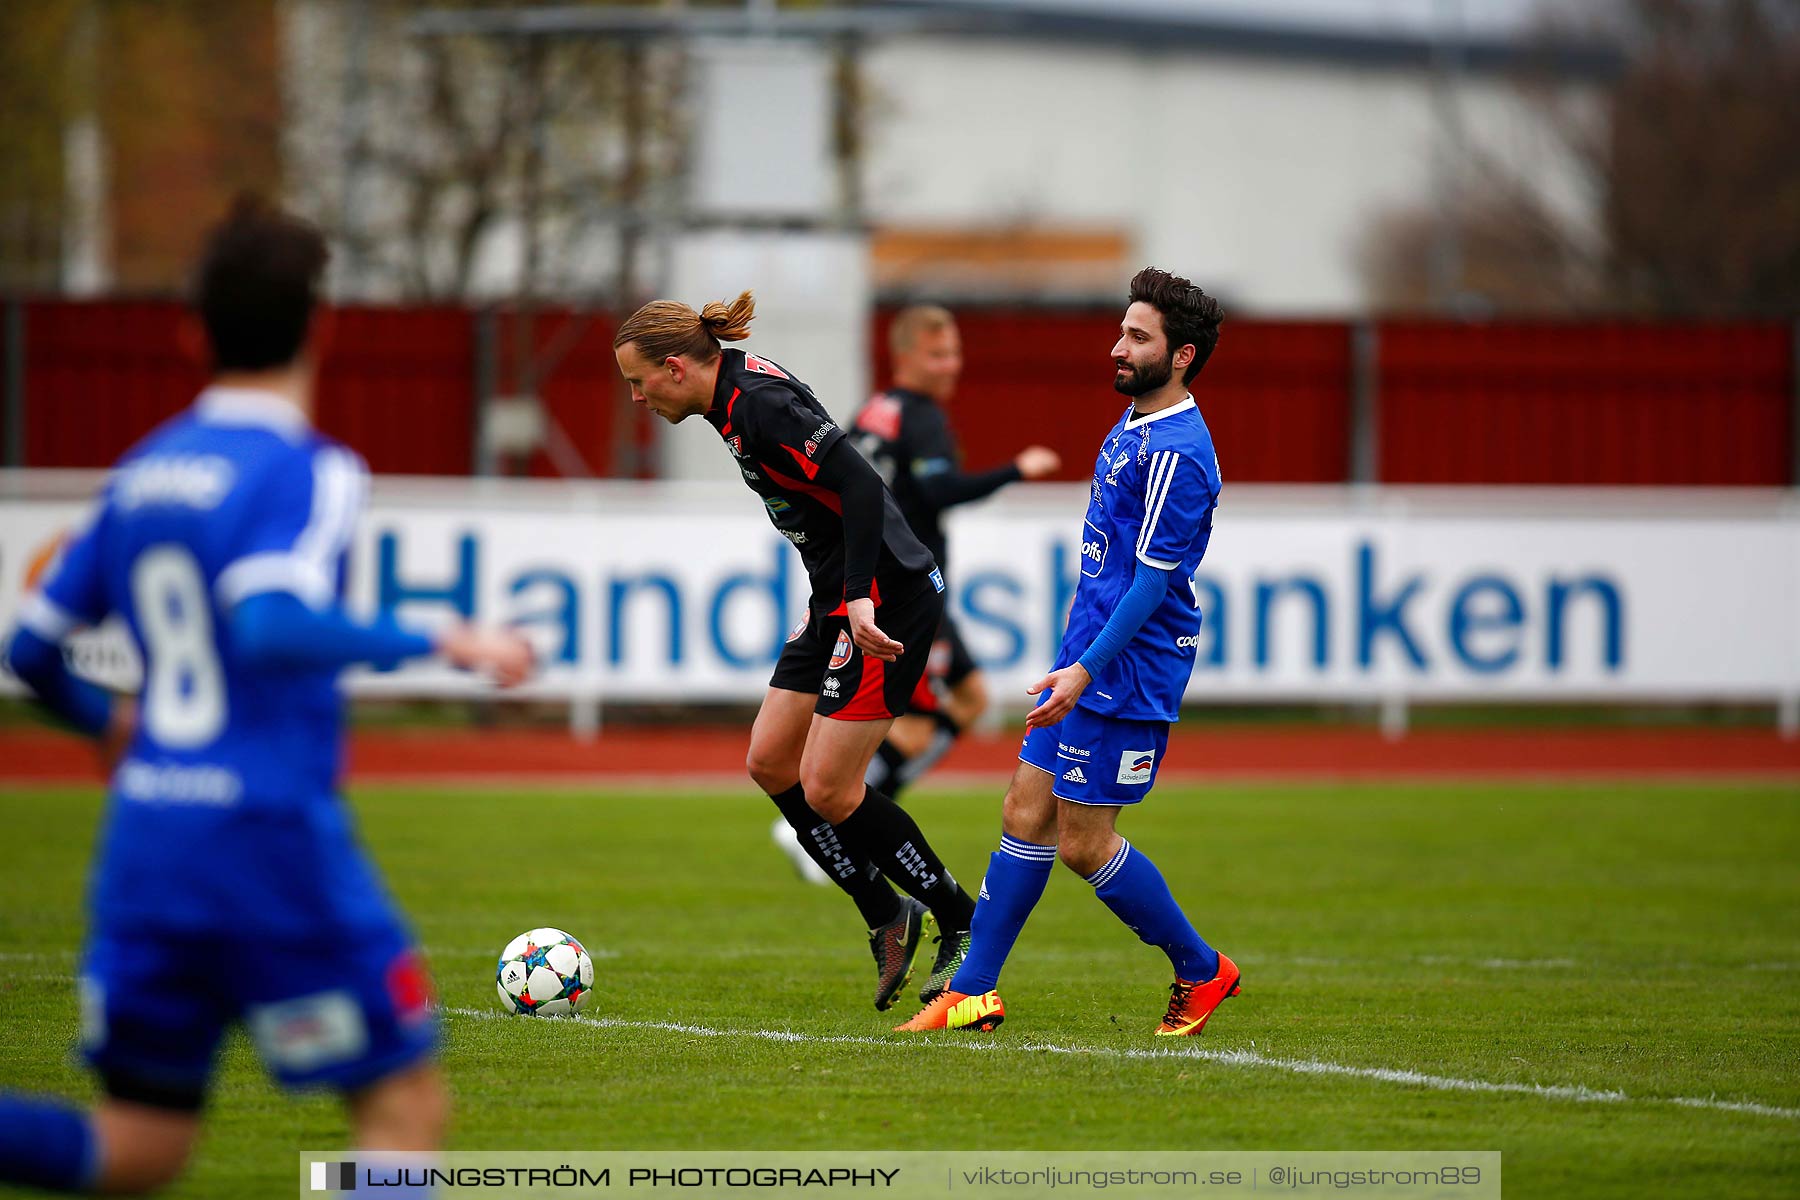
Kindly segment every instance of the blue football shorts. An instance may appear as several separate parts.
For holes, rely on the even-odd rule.
[[[83,1053],[115,1098],[191,1112],[203,1104],[217,1048],[228,1026],[242,1021],[270,1074],[285,1087],[323,1086],[354,1092],[433,1054],[438,1036],[429,976],[408,932],[396,922],[387,928],[302,944],[270,943],[254,934],[234,936],[228,927],[211,936],[96,932],[85,948],[79,980]]]
[[[1053,776],[1052,793],[1059,798],[1087,805],[1129,805],[1141,801],[1150,792],[1166,751],[1169,722],[1117,719],[1092,712],[1078,705],[1056,726],[1031,730],[1023,741],[1020,760]],[[1049,698],[1047,691],[1039,703]]]

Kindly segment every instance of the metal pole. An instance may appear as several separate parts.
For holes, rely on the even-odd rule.
[[[340,296],[355,297],[362,282],[362,236],[360,230],[364,186],[363,171],[369,116],[369,97],[367,63],[370,34],[370,0],[351,0],[347,33],[347,66],[344,78],[341,181],[339,231],[344,253],[340,277]]]
[[[24,300],[12,297],[4,305],[4,429],[0,431],[0,438],[4,444],[4,456],[0,461],[7,467],[17,468],[25,466],[25,360],[26,352],[25,329],[26,317]]]
[[[1432,84],[1439,125],[1434,141],[1435,226],[1430,259],[1430,288],[1433,307],[1442,314],[1457,310],[1463,283],[1463,250],[1461,238],[1460,172],[1463,164],[1464,132],[1460,109],[1460,91],[1463,83],[1464,57],[1461,0],[1438,0],[1432,56]]]
[[[621,46],[621,111],[626,156],[619,187],[625,214],[618,227],[618,260],[612,302],[614,322],[622,322],[636,309],[640,288],[640,260],[645,234],[645,199],[648,181],[647,142],[649,115],[645,43],[634,38]],[[622,383],[613,383],[610,472],[614,477],[637,478],[642,469],[637,441],[638,416]]]
[[[1379,336],[1377,324],[1371,318],[1354,322],[1350,329],[1351,346],[1349,479],[1354,484],[1371,485],[1380,481],[1379,413]]]
[[[472,470],[476,476],[493,476],[496,472],[496,458],[486,429],[488,413],[499,388],[499,334],[497,313],[492,306],[485,306],[473,314],[474,326],[474,404],[473,411]]]

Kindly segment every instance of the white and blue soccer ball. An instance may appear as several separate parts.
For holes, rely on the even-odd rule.
[[[580,942],[565,931],[549,926],[524,932],[507,945],[499,959],[495,983],[501,1004],[509,1013],[542,1016],[575,1014],[589,1004],[595,979],[593,959]]]

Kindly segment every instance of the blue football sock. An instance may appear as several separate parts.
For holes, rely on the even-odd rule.
[[[1200,938],[1173,897],[1161,873],[1148,857],[1123,840],[1120,848],[1109,861],[1086,879],[1096,887],[1096,895],[1144,942],[1162,949],[1168,956],[1177,976],[1185,981],[1210,981],[1218,972],[1218,954]]]
[[[949,986],[950,990],[976,996],[994,989],[1004,963],[1026,921],[1043,892],[1056,862],[1056,846],[1037,845],[1003,834],[1000,850],[992,854],[971,925],[971,948]]]
[[[98,1146],[88,1113],[49,1099],[4,1092],[0,1097],[0,1182],[23,1184],[39,1188],[69,1192],[92,1190],[98,1176]]]

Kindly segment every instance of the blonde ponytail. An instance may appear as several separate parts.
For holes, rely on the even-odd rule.
[[[754,318],[755,305],[752,293],[746,290],[728,305],[722,302],[712,302],[704,305],[699,318],[709,334],[718,341],[740,341],[748,337],[750,323]]]
[[[614,348],[635,342],[639,354],[650,362],[660,362],[670,357],[685,356],[700,362],[709,362],[719,357],[721,341],[741,341],[749,335],[749,323],[754,319],[754,300],[751,291],[744,291],[732,303],[710,302],[698,313],[679,301],[659,300],[645,305],[620,325],[613,341]]]

